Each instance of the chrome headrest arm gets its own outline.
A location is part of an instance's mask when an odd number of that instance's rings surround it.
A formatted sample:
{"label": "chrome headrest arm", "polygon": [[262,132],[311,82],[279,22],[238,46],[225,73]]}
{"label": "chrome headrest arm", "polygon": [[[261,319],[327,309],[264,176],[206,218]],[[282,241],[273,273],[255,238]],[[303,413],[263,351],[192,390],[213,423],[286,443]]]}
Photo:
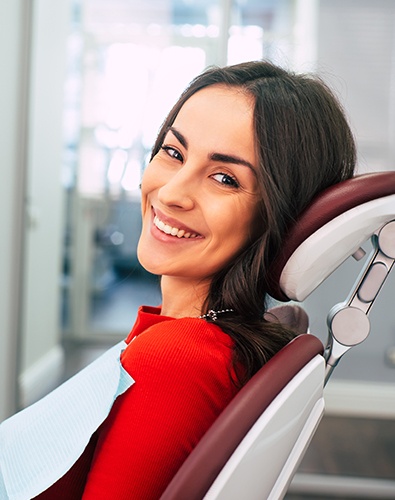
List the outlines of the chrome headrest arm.
{"label": "chrome headrest arm", "polygon": [[387,223],[372,236],[373,250],[370,258],[357,279],[354,287],[345,302],[335,305],[328,314],[327,322],[328,326],[328,343],[325,353],[325,357],[327,364],[325,384],[327,382],[333,370],[341,358],[348,350],[364,341],[370,333],[370,322],[368,315],[378,294],[393,266],[395,261],[395,220]]}

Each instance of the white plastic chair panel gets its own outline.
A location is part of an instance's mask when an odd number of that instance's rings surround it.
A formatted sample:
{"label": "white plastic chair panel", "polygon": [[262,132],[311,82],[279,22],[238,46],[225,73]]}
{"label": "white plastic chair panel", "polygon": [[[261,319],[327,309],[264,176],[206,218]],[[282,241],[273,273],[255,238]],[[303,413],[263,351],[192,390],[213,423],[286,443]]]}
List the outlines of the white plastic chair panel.
{"label": "white plastic chair panel", "polygon": [[285,493],[324,412],[323,387],[325,371],[325,362],[323,356],[317,355],[301,370],[272,402],[245,437],[226,464],[205,496],[204,500],[239,500],[245,498],[249,500],[280,499]]}
{"label": "white plastic chair panel", "polygon": [[329,275],[351,255],[378,230],[387,222],[395,217],[395,194],[385,197],[370,201],[345,212],[323,226],[303,242],[290,257],[281,274],[280,281],[280,287],[291,300],[302,301],[326,279]]}

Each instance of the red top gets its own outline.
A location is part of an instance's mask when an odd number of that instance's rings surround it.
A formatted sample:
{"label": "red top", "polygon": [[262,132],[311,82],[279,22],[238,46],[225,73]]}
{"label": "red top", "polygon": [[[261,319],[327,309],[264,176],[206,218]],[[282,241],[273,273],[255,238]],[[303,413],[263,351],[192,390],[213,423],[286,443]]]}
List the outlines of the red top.
{"label": "red top", "polygon": [[64,477],[36,498],[43,499],[73,499],[96,500],[113,498],[131,500],[158,499],[185,459],[222,410],[238,391],[232,381],[233,372],[231,366],[233,341],[218,326],[196,318],[185,318],[177,319],[161,316],[159,308],[141,307],[136,322],[127,339],[128,346],[121,356],[123,366],[135,380],[135,384],[116,400],[107,419],[95,434],[81,457]]}

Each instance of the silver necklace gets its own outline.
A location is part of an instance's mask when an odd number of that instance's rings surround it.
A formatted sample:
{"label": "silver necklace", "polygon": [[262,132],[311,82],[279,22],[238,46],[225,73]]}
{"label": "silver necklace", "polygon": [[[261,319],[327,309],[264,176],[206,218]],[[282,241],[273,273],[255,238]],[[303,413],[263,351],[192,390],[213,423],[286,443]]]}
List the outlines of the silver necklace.
{"label": "silver necklace", "polygon": [[220,314],[230,312],[234,312],[234,310],[232,309],[222,309],[224,310],[213,311],[215,310],[210,310],[205,314],[197,317],[200,319],[204,319],[207,318],[213,321],[216,321],[217,319],[217,315]]}

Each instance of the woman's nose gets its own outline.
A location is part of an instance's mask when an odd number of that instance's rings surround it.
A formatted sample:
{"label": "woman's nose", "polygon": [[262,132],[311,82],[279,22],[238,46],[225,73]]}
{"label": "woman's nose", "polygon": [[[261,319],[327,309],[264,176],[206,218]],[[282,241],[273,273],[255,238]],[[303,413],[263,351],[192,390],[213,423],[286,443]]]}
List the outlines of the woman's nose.
{"label": "woman's nose", "polygon": [[165,182],[160,188],[158,192],[158,200],[165,205],[180,208],[186,210],[191,210],[195,204],[196,188],[197,190],[196,182],[191,178],[191,174],[186,165],[184,165],[181,169]]}

